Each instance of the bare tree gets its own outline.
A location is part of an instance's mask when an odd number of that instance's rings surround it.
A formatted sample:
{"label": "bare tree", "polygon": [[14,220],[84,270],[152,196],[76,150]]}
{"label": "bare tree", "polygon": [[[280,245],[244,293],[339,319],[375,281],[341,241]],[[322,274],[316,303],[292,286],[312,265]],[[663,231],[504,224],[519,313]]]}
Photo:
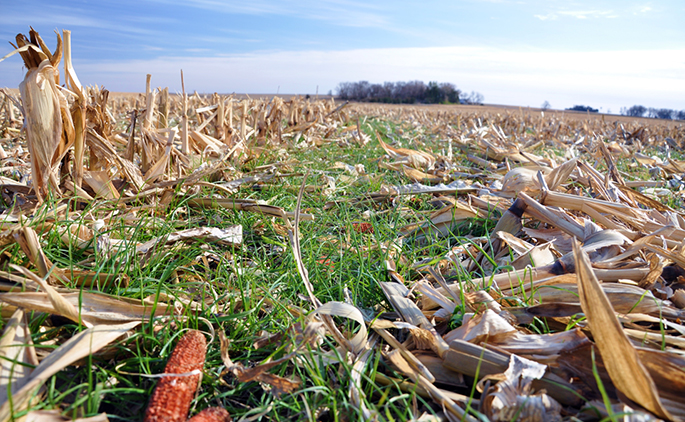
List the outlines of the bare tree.
{"label": "bare tree", "polygon": [[654,108],[650,108],[649,113],[650,117],[661,119],[672,119],[674,114],[674,110],[664,108],[658,109]]}
{"label": "bare tree", "polygon": [[484,99],[483,95],[477,92],[473,91],[471,93],[462,98],[461,97],[461,102],[465,104],[482,105],[484,100]]}
{"label": "bare tree", "polygon": [[444,100],[450,103],[460,103],[459,97],[461,92],[457,89],[455,85],[451,83],[441,83],[439,86],[441,92],[443,96]]}
{"label": "bare tree", "polygon": [[599,110],[590,106],[580,105],[573,105],[575,106],[565,109],[568,110],[575,111],[588,112],[597,113]]}
{"label": "bare tree", "polygon": [[[372,84],[367,81],[351,82],[341,82],[336,89],[338,98],[345,100],[396,103],[459,103],[461,92],[454,84],[446,83],[430,82],[427,86],[424,82],[416,80],[407,82],[386,82],[382,84]],[[472,92],[468,99],[477,103],[482,103],[482,95]]]}
{"label": "bare tree", "polygon": [[647,108],[641,105],[635,105],[625,110],[625,115],[633,117],[643,117],[647,111]]}

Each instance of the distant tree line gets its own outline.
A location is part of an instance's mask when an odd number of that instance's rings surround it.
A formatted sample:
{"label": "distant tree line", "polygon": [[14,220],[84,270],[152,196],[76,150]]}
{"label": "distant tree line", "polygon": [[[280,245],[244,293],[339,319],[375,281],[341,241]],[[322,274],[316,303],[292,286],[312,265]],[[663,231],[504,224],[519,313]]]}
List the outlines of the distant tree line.
{"label": "distant tree line", "polygon": [[426,84],[421,81],[397,82],[386,82],[382,84],[373,84],[366,81],[340,83],[336,89],[337,97],[342,100],[389,103],[424,103],[483,104],[483,96],[475,91],[469,94],[462,93],[453,83],[446,83],[430,82]]}
{"label": "distant tree line", "polygon": [[600,110],[590,107],[591,106],[579,105],[573,105],[575,106],[565,109],[568,110],[574,111],[589,112],[596,113]]}
{"label": "distant tree line", "polygon": [[[640,105],[635,105],[629,108],[622,107],[619,114],[632,117],[644,117],[661,119],[680,120],[685,120],[685,110],[680,111],[664,108],[650,108]],[[590,112],[596,113],[599,110],[589,106],[579,105],[574,106],[566,109],[575,111]],[[546,101],[542,108],[544,109],[545,105],[550,106]]]}
{"label": "distant tree line", "polygon": [[633,117],[645,117],[662,119],[681,120],[685,120],[685,110],[680,110],[680,111],[664,108],[650,108],[640,105],[635,105],[629,108],[621,107],[620,114]]}

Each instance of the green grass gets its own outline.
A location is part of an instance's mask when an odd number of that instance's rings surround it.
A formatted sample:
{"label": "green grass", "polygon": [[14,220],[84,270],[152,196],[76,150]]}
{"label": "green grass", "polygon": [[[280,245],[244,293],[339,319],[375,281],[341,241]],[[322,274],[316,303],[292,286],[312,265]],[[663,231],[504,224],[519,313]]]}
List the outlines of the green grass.
{"label": "green grass", "polygon": [[[66,368],[48,382],[43,401],[35,409],[61,407],[70,417],[87,417],[106,411],[111,420],[139,421],[156,381],[143,375],[161,373],[180,331],[189,328],[207,331],[207,323],[227,334],[231,359],[248,367],[283,356],[295,343],[292,326],[305,322],[299,312],[310,310],[288,241],[283,232],[283,222],[259,214],[222,209],[203,209],[186,206],[188,198],[212,196],[212,189],[204,188],[192,194],[178,192],[166,209],[131,203],[138,208],[135,221],[113,218],[103,234],[130,239],[130,243],[108,258],[92,255],[92,244],[85,248],[61,241],[60,232],[70,226],[90,225],[85,216],[98,216],[115,211],[117,206],[101,202],[87,205],[76,220],[57,219],[51,230],[43,235],[41,244],[48,259],[61,268],[91,269],[103,273],[126,274],[130,280],[129,286],[115,285],[104,290],[105,294],[136,299],[159,296],[192,298],[201,303],[208,299],[217,306],[206,305],[198,311],[176,315],[166,324],[148,323],[103,356],[93,355],[80,365]],[[346,202],[380,189],[381,178],[360,184],[337,182],[335,192],[326,197],[319,189],[304,195],[302,210],[315,215],[316,221],[300,223],[302,256],[319,301],[344,301],[347,291],[354,305],[372,315],[389,310],[377,282],[387,280],[384,262],[388,257],[388,244],[397,238],[397,229],[415,220],[390,204],[351,205]],[[299,364],[285,363],[270,372],[303,382],[297,392],[276,398],[255,382],[240,383],[232,375],[223,373],[218,341],[210,343],[200,393],[192,405],[195,410],[214,405],[224,406],[236,419],[268,409],[270,420],[355,420],[362,416],[349,399],[350,364],[324,365],[323,353],[335,350],[335,344],[325,344],[319,349],[309,348]],[[336,161],[364,165],[369,175],[379,174],[377,158],[383,154],[374,140],[365,147],[353,147],[342,151],[336,143],[301,151],[291,169],[293,173],[310,172],[308,185],[324,185],[324,175],[337,179],[345,172],[331,169]],[[395,386],[377,385],[373,380],[376,370],[401,378],[384,364],[379,350],[374,351],[362,382],[365,406],[387,420],[405,420],[414,416],[411,409],[424,400]],[[236,249],[198,240],[154,251],[143,257],[134,255],[133,243],[142,242],[180,230],[202,226],[227,227],[240,224],[244,231],[244,243]],[[260,200],[293,211],[302,176],[286,177],[257,189],[245,186],[234,197]],[[58,337],[66,339],[81,328],[66,319],[35,315],[33,340],[39,348]],[[400,251],[410,262],[421,256],[434,256],[447,246],[447,239],[434,246],[416,251],[407,246]],[[4,248],[15,264],[30,265],[15,243]],[[276,160],[267,154],[245,165],[244,172]],[[280,341],[255,349],[253,344],[267,334],[282,337]],[[383,170],[382,183],[407,183],[399,175]],[[477,220],[455,229],[460,233],[483,231]],[[356,232],[353,223],[370,222],[373,233]],[[364,123],[367,134],[382,126],[379,122]],[[321,206],[328,201],[341,201],[327,211]],[[47,210],[59,203],[49,201],[40,210]],[[53,326],[49,332],[39,332],[38,326]],[[81,205],[71,202],[66,205],[72,210]],[[403,267],[399,271],[408,276],[411,269]],[[368,220],[361,215],[366,211],[371,214]],[[53,217],[46,212],[45,220]]]}
{"label": "green grass", "polygon": [[[54,225],[40,240],[47,258],[62,269],[88,269],[101,273],[126,274],[129,285],[114,284],[100,291],[119,297],[141,300],[191,299],[202,305],[195,311],[186,308],[160,325],[157,321],[142,324],[135,333],[104,353],[95,354],[53,376],[47,383],[42,400],[34,409],[61,408],[68,417],[89,417],[105,411],[112,421],[139,421],[157,380],[145,376],[161,373],[178,337],[185,329],[216,330],[227,334],[230,358],[249,368],[284,356],[300,344],[294,328],[305,324],[312,305],[308,300],[282,221],[255,213],[220,208],[206,209],[188,206],[189,199],[225,193],[205,186],[192,191],[177,189],[169,205],[157,207],[143,201],[130,203],[137,215],[115,216],[120,207],[107,201],[89,203],[65,202],[71,211],[85,207],[75,220],[55,219],[46,211],[60,204],[53,198],[36,212]],[[384,153],[375,139],[375,133],[400,147],[437,151],[446,148],[445,141],[427,132],[423,126],[370,118],[361,120],[362,130],[373,139],[365,146],[341,147],[337,141],[292,153],[287,172],[293,176],[278,178],[258,186],[243,186],[234,198],[261,200],[291,212],[296,207],[297,195],[304,174],[309,174],[307,185],[317,187],[303,196],[302,211],[313,214],[316,220],[300,222],[302,260],[320,302],[352,300],[352,304],[373,318],[391,309],[378,283],[388,280],[385,262],[389,258],[398,263],[397,272],[409,281],[420,275],[411,265],[422,259],[438,261],[453,247],[462,245],[475,248],[496,271],[503,269],[474,238],[489,235],[500,216],[494,213],[484,218],[469,219],[452,226],[447,236],[438,236],[429,228],[423,240],[407,238],[399,248],[393,250],[400,228],[411,223],[425,223],[429,217],[431,196],[397,197],[394,203],[352,202],[380,189],[382,185],[409,184],[402,174],[379,168],[378,160]],[[362,419],[361,410],[349,400],[351,364],[339,355],[340,363],[325,364],[337,351],[330,337],[320,345],[306,347],[298,360],[280,364],[269,372],[302,382],[295,392],[276,397],[255,381],[241,382],[223,370],[218,339],[209,344],[200,393],[193,402],[193,412],[215,405],[224,406],[236,420],[267,413],[263,420],[285,421],[298,420],[346,421]],[[386,364],[380,346],[370,356],[361,381],[364,406],[384,420],[407,420],[417,417],[415,410],[437,413],[442,410],[415,391],[404,391],[399,385],[376,383],[376,373],[396,379],[405,379]],[[181,230],[207,226],[226,228],[237,224],[243,227],[244,242],[235,248],[197,239],[167,248],[160,247],[143,256],[136,255],[134,245]],[[108,257],[92,253],[93,244],[83,248],[61,239],[62,229],[88,225],[105,215],[112,217],[102,234],[130,241]],[[32,339],[39,350],[50,350],[58,340],[66,339],[83,328],[66,319],[35,313],[31,316]],[[497,290],[487,278],[492,271],[481,267],[472,273],[458,267],[454,280],[466,290]],[[352,165],[363,164],[370,178],[353,184],[343,170],[332,168],[338,160]],[[5,261],[29,267],[29,261],[16,243],[8,243],[1,251]],[[277,151],[269,151],[239,168],[244,173],[281,160]],[[536,333],[553,332],[545,318],[537,318],[525,328]],[[535,290],[528,295],[503,299],[517,306],[535,305]],[[451,329],[461,325],[466,309],[458,306],[450,321]],[[325,196],[326,176],[335,179],[336,190]],[[474,382],[460,393],[479,398]],[[359,222],[369,223],[372,232],[355,231]],[[484,285],[472,285],[471,278],[484,276]],[[567,330],[584,321],[582,317],[569,321]],[[358,327],[336,320],[351,333]],[[481,416],[469,403],[468,410],[477,417]],[[636,178],[644,176],[639,168],[634,172]]]}

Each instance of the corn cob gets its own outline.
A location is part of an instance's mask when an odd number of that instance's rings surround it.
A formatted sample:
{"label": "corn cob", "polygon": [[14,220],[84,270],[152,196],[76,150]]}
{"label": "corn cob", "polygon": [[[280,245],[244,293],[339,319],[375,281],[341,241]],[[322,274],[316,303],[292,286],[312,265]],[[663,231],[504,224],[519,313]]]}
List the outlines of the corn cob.
{"label": "corn cob", "polygon": [[[183,422],[187,420],[191,403],[199,382],[201,373],[192,375],[176,376],[166,376],[160,379],[153,393],[147,408],[144,420],[146,422]],[[199,331],[192,330],[185,334],[179,341],[171,355],[165,368],[165,374],[185,374],[195,371],[201,371],[205,360],[206,348],[206,341],[204,335]]]}
{"label": "corn cob", "polygon": [[207,408],[202,411],[188,420],[188,422],[232,422],[229,412],[222,408],[218,407],[210,407],[212,408]]}

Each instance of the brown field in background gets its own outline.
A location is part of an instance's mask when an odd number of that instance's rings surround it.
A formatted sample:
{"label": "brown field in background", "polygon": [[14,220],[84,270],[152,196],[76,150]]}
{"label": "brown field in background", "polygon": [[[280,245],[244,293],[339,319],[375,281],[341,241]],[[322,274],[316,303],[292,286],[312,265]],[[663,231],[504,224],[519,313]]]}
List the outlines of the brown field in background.
{"label": "brown field in background", "polygon": [[[437,110],[449,113],[458,112],[533,115],[546,116],[563,117],[573,121],[603,119],[609,122],[615,121],[621,123],[638,122],[642,124],[659,125],[666,125],[666,126],[683,124],[683,121],[658,119],[642,117],[633,117],[613,114],[580,112],[576,111],[550,109],[546,110],[533,107],[488,104],[484,105],[442,104],[399,104],[377,103],[360,103],[352,102],[353,105],[365,107],[371,110],[376,109],[400,109]],[[255,99],[270,99],[276,96],[288,100],[294,97],[304,98],[306,95],[280,94],[229,94],[238,99],[250,98]],[[144,93],[110,92],[111,98],[139,96],[144,99]],[[330,95],[310,95],[311,100],[317,98],[322,100],[331,99]],[[336,98],[336,102],[343,102]]]}
{"label": "brown field in background", "polygon": [[[371,110],[375,108],[380,109],[402,109],[437,110],[447,112],[463,112],[504,114],[537,115],[543,118],[542,112],[546,116],[553,116],[557,118],[566,118],[573,121],[603,119],[608,122],[628,123],[637,122],[644,124],[663,126],[680,125],[685,122],[678,120],[671,120],[642,117],[633,117],[614,114],[580,112],[576,111],[552,109],[544,110],[536,107],[489,104],[481,105],[409,104],[362,103],[352,103],[352,104],[369,108]],[[304,98],[306,95],[284,94],[219,94],[223,96],[232,96],[237,99],[242,99],[246,98],[267,100],[277,96],[287,101],[294,97]],[[145,99],[145,93],[125,92],[110,92],[110,99],[138,97]],[[334,97],[327,95],[310,95],[311,99],[327,100]],[[9,92],[18,96],[20,90],[11,88]],[[179,95],[170,93],[171,98]],[[210,94],[198,94],[203,97]]]}
{"label": "brown field in background", "polygon": [[425,110],[437,110],[447,112],[490,113],[507,115],[534,116],[546,117],[553,116],[557,118],[565,118],[576,121],[581,120],[604,120],[607,122],[613,122],[626,123],[637,122],[642,124],[657,125],[661,126],[680,125],[684,123],[683,121],[648,118],[644,117],[633,117],[620,115],[599,113],[592,113],[553,109],[543,110],[539,108],[518,106],[502,105],[460,105],[426,104],[392,104],[370,103],[354,103],[366,107],[383,109],[394,108],[401,108]]}

